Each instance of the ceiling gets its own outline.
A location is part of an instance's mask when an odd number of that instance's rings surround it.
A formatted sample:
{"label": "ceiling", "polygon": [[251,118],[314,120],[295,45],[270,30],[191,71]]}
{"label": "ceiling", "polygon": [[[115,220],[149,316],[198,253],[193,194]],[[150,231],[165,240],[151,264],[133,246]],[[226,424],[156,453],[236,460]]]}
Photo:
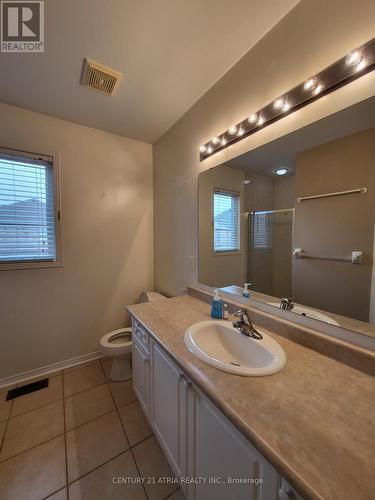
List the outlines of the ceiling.
{"label": "ceiling", "polygon": [[[154,142],[176,122],[208,89],[291,9],[297,4],[298,0],[185,0],[45,0],[45,54],[0,54],[0,101],[10,104],[150,143]],[[116,96],[109,97],[79,85],[84,56],[124,73],[124,79]]]}
{"label": "ceiling", "polygon": [[288,168],[290,176],[294,174],[295,166],[295,158],[297,153],[354,133],[362,131],[375,126],[375,96],[313,123],[294,132],[286,135],[278,139],[246,153],[226,163],[227,166],[256,173],[267,176],[275,176],[275,169],[280,168]]}

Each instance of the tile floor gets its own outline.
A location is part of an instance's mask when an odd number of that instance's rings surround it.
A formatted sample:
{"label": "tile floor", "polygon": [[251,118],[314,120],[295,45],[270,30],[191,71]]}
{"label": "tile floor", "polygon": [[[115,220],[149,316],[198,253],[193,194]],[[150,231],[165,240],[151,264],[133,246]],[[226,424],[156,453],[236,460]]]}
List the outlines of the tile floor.
{"label": "tile floor", "polygon": [[51,374],[48,387],[9,402],[5,400],[8,388],[0,389],[0,500],[124,500],[183,500],[184,496],[175,484],[151,484],[137,482],[137,478],[160,477],[174,478],[172,472],[135,397],[131,379],[123,382],[111,382],[108,377],[111,360],[106,358]]}

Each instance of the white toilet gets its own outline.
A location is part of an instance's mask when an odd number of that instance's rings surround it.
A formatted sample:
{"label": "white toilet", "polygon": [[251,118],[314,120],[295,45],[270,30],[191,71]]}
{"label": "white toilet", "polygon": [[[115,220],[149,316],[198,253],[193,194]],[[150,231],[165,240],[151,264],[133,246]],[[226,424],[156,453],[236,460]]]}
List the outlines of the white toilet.
{"label": "white toilet", "polygon": [[[126,327],[111,332],[103,336],[100,341],[100,348],[101,352],[109,357],[113,358],[110,374],[110,379],[113,381],[121,381],[129,379],[131,375],[132,329],[131,327]],[[165,299],[166,297],[156,292],[143,292],[140,296],[138,303],[152,302]]]}

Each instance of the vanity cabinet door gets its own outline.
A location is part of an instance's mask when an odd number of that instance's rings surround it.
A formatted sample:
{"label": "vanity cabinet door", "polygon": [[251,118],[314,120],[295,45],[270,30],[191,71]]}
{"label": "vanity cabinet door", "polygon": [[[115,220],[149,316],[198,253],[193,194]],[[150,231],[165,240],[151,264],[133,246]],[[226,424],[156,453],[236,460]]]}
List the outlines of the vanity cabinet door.
{"label": "vanity cabinet door", "polygon": [[150,368],[149,364],[150,356],[140,340],[133,334],[132,355],[133,387],[136,395],[147,417],[150,415]]}
{"label": "vanity cabinet door", "polygon": [[[280,481],[278,473],[232,424],[200,391],[195,389],[195,429],[192,440],[189,444],[189,464],[191,463],[194,469],[189,475],[203,479],[194,487],[196,492],[188,497],[197,500],[227,500],[231,498],[238,500],[277,500]],[[257,486],[248,480],[252,478],[263,480],[263,484]]]}
{"label": "vanity cabinet door", "polygon": [[185,430],[186,426],[185,422],[187,387],[186,379],[182,372],[158,344],[151,342],[152,364],[152,374],[151,378],[152,388],[151,418],[155,434],[159,441],[175,473],[179,476],[184,476],[186,467],[186,434]]}

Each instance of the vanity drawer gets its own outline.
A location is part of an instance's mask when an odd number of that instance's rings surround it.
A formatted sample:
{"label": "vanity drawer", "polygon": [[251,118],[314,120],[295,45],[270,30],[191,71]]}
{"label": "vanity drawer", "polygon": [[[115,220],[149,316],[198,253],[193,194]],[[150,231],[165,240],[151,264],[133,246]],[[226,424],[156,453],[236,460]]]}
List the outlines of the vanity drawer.
{"label": "vanity drawer", "polygon": [[135,320],[133,320],[133,336],[139,341],[140,341],[143,346],[147,351],[149,354],[150,348],[150,337],[149,333],[145,330],[139,322]]}

